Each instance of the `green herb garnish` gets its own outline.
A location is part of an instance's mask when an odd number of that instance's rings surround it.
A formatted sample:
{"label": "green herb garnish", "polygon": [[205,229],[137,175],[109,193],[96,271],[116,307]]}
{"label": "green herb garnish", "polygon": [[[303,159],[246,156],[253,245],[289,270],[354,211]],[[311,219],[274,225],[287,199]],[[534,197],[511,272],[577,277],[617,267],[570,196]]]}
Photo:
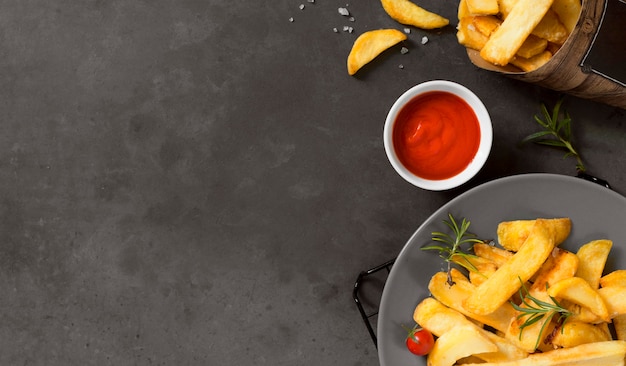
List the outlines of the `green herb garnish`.
{"label": "green herb garnish", "polygon": [[550,114],[545,104],[540,105],[544,120],[537,115],[534,116],[535,121],[542,126],[544,130],[532,134],[523,139],[521,143],[532,142],[567,150],[564,159],[571,156],[577,159],[576,169],[580,172],[585,172],[585,166],[579,153],[574,148],[572,143],[571,120],[570,116],[561,106],[564,98],[561,98],[555,105]]}
{"label": "green herb garnish", "polygon": [[[561,330],[563,333],[563,326],[570,315],[573,315],[573,313],[562,307],[554,297],[550,296],[552,303],[540,300],[530,294],[520,277],[521,286],[519,293],[523,306],[511,302],[514,309],[520,312],[516,319],[527,317],[523,324],[520,327],[520,332],[519,337],[521,340],[523,329],[545,318],[545,319],[534,347],[536,350],[539,345],[540,337],[543,333],[546,326],[550,323],[554,316],[558,314],[557,324],[561,325]],[[546,283],[546,290],[548,286]]]}
{"label": "green herb garnish", "polygon": [[470,271],[479,273],[475,266],[470,260],[470,258],[478,258],[474,255],[466,252],[460,247],[464,244],[482,243],[485,242],[479,239],[473,234],[467,231],[471,223],[464,218],[459,225],[451,214],[448,215],[449,220],[442,220],[452,231],[452,235],[441,232],[431,232],[432,240],[444,244],[442,245],[431,245],[422,247],[421,250],[434,250],[439,252],[440,257],[444,259],[447,263],[447,281],[449,285],[454,285],[450,272],[453,262]]}

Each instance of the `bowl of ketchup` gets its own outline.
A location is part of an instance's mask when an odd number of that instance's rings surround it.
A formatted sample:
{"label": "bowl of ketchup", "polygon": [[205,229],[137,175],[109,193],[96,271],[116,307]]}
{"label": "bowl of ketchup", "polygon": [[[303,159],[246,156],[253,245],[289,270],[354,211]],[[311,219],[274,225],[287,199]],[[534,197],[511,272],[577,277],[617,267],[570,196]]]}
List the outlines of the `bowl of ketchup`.
{"label": "bowl of ketchup", "polygon": [[464,184],[477,174],[486,161],[491,150],[493,135],[491,120],[487,110],[479,98],[469,89],[459,84],[444,80],[433,80],[416,85],[401,95],[392,106],[386,118],[383,135],[385,150],[391,164],[398,174],[410,183],[421,188],[435,191],[451,189]]}

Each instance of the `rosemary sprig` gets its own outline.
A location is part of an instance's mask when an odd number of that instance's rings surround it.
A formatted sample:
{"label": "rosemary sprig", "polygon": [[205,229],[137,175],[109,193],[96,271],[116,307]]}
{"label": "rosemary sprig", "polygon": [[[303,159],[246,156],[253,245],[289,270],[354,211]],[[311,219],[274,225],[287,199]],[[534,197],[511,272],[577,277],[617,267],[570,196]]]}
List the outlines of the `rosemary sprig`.
{"label": "rosemary sprig", "polygon": [[541,110],[543,115],[543,119],[536,115],[534,117],[535,121],[545,129],[532,134],[523,139],[521,143],[533,142],[566,150],[565,158],[572,156],[577,159],[576,168],[578,172],[585,172],[585,167],[580,155],[575,149],[572,142],[571,121],[571,117],[565,110],[560,108],[565,98],[561,98],[555,105],[550,114],[545,104],[541,104]]}
{"label": "rosemary sprig", "polygon": [[[549,295],[552,303],[540,300],[530,294],[523,282],[520,278],[521,286],[519,291],[519,295],[522,300],[522,306],[511,302],[514,309],[520,312],[516,319],[527,317],[520,327],[520,331],[519,338],[521,339],[523,330],[527,327],[540,321],[545,318],[544,322],[538,335],[543,334],[546,326],[550,323],[554,316],[558,315],[557,324],[561,325],[561,331],[563,331],[563,326],[567,320],[573,313],[561,306],[555,298]],[[539,345],[540,337],[539,335],[534,347],[536,350]],[[546,283],[546,290],[548,286]]]}
{"label": "rosemary sprig", "polygon": [[466,252],[460,247],[464,244],[482,243],[483,241],[479,239],[473,234],[467,231],[471,223],[464,218],[459,225],[451,214],[448,215],[449,220],[442,220],[452,231],[452,235],[441,232],[431,232],[433,242],[441,243],[444,245],[431,245],[422,247],[421,250],[433,250],[438,251],[440,256],[447,264],[447,281],[450,286],[454,285],[450,272],[453,262],[468,270],[478,273],[480,273],[469,259],[477,257],[474,255]]}

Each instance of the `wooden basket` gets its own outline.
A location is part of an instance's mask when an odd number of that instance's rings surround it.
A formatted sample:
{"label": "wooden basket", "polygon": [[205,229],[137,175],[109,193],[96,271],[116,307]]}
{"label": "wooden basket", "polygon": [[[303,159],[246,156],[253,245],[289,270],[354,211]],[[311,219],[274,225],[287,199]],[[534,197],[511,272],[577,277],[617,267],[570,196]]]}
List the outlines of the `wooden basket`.
{"label": "wooden basket", "polygon": [[[530,72],[523,72],[511,66],[500,67],[490,64],[481,58],[478,51],[467,49],[468,57],[478,67],[500,73],[510,77],[583,98],[626,109],[626,79],[623,75],[626,71],[626,27],[621,16],[626,13],[626,3],[619,0],[583,0],[581,12],[577,25],[559,51],[554,54],[550,61],[538,69]],[[599,61],[605,69],[612,67],[620,76],[616,77],[597,66]]]}

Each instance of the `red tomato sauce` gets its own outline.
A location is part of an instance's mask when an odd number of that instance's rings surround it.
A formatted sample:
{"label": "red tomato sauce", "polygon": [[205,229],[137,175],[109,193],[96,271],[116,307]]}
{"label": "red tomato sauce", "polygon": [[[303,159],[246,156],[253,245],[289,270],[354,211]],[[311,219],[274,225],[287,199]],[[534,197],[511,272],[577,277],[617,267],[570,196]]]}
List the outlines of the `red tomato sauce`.
{"label": "red tomato sauce", "polygon": [[395,121],[393,132],[393,145],[400,161],[411,172],[425,179],[434,180],[441,180],[451,178],[464,170],[471,162],[477,153],[480,142],[480,128],[477,117],[470,106],[459,97],[447,92],[434,91],[425,93],[414,98],[401,109]]}

